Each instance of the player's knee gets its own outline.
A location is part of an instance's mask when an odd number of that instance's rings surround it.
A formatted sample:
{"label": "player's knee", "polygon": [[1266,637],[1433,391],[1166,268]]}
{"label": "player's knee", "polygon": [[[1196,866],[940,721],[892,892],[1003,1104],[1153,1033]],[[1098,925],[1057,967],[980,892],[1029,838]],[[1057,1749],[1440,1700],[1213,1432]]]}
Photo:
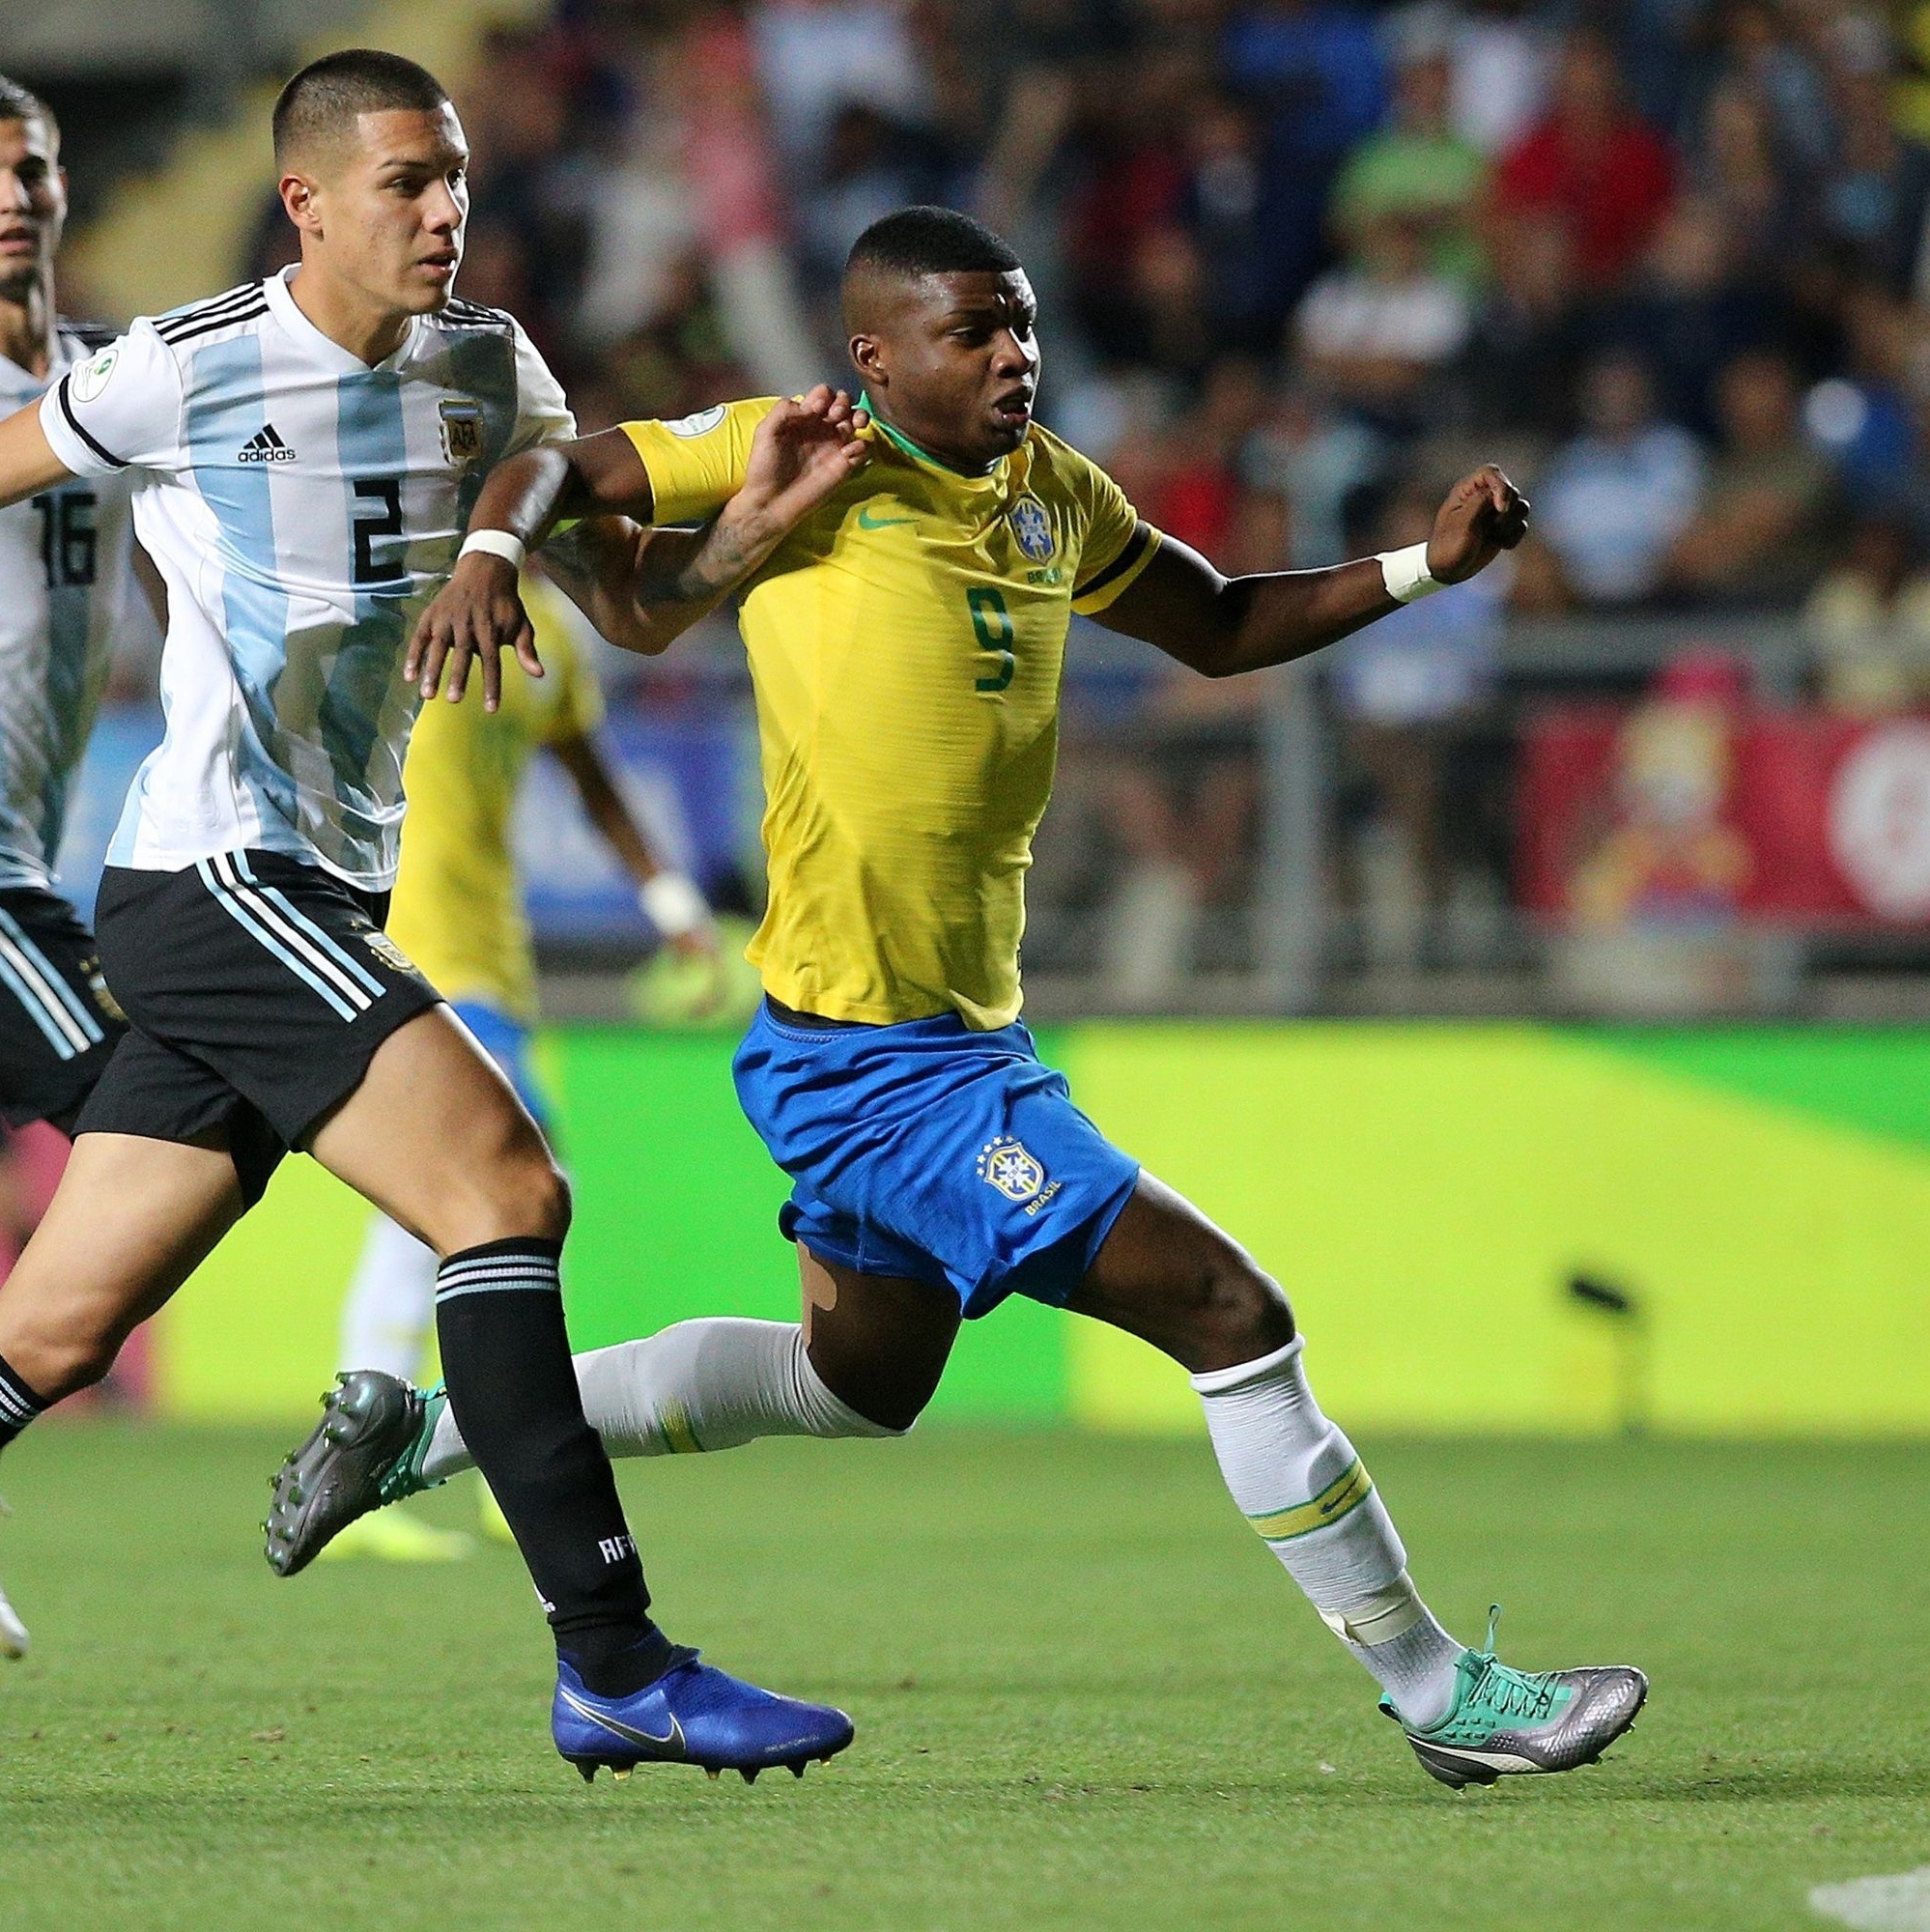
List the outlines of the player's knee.
{"label": "player's knee", "polygon": [[1294,1327],[1290,1304],[1281,1287],[1238,1248],[1215,1243],[1189,1272],[1178,1297],[1188,1345],[1188,1366],[1197,1373],[1236,1366],[1273,1352],[1293,1339]]}
{"label": "player's knee", "polygon": [[567,1236],[573,1219],[573,1199],[570,1183],[560,1168],[546,1154],[539,1168],[529,1176],[526,1208],[530,1220],[527,1232],[541,1238],[561,1242]]}
{"label": "player's knee", "polygon": [[541,1142],[532,1135],[529,1146],[511,1150],[471,1177],[460,1199],[445,1199],[439,1207],[440,1227],[432,1232],[432,1244],[446,1255],[498,1240],[525,1238],[563,1241],[571,1226],[572,1201],[569,1182]]}
{"label": "player's knee", "polygon": [[44,1330],[14,1342],[7,1360],[43,1402],[53,1404],[101,1381],[112,1371],[123,1338],[120,1328],[74,1322],[56,1330]]}
{"label": "player's knee", "polygon": [[934,1370],[889,1359],[856,1359],[848,1352],[819,1346],[807,1348],[807,1357],[820,1383],[838,1403],[874,1427],[900,1435],[910,1430],[928,1404],[937,1387],[943,1365]]}
{"label": "player's knee", "polygon": [[512,1164],[498,1210],[505,1224],[501,1238],[523,1236],[560,1242],[567,1236],[572,1219],[572,1196],[568,1179],[545,1149],[540,1149]]}
{"label": "player's knee", "polygon": [[896,1435],[910,1431],[934,1394],[937,1382],[920,1376],[879,1375],[862,1378],[846,1377],[844,1388],[825,1383],[844,1406],[872,1425]]}

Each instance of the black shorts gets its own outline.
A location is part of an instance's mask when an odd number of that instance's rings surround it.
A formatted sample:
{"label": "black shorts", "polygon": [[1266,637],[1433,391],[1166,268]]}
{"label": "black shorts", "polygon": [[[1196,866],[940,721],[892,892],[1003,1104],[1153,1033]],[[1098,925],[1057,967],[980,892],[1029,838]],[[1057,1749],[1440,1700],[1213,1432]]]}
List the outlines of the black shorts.
{"label": "black shorts", "polygon": [[221,854],[177,872],[107,868],[97,903],[97,926],[105,980],[131,1023],[78,1121],[77,1132],[109,1132],[188,1143],[224,1128],[246,1201],[258,1200],[279,1160],[359,1085],[379,1046],[402,1024],[439,1003],[440,995],[381,930],[388,896],[359,892],[314,866],[262,850]]}
{"label": "black shorts", "polygon": [[0,1119],[12,1127],[42,1119],[68,1132],[109,1061],[126,1023],[102,980],[95,939],[66,900],[44,888],[20,886],[0,889]]}

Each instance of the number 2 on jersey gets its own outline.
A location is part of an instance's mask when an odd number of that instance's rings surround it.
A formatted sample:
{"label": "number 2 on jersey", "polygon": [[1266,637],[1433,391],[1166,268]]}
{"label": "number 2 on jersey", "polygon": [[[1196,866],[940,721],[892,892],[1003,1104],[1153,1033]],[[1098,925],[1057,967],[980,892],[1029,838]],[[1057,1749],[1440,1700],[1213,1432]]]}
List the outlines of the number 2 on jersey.
{"label": "number 2 on jersey", "polygon": [[974,587],[965,592],[975,634],[984,649],[998,653],[1001,662],[999,671],[991,676],[975,679],[975,690],[981,694],[994,694],[1005,691],[1013,680],[1017,664],[1011,645],[1015,637],[1015,627],[1001,591],[992,587]]}
{"label": "number 2 on jersey", "polygon": [[396,540],[404,535],[400,478],[357,479],[353,487],[358,506],[369,501],[381,505],[381,513],[372,517],[357,514],[353,524],[355,563],[353,581],[356,585],[406,585],[410,575],[399,556],[392,564],[378,560],[375,553],[378,540]]}

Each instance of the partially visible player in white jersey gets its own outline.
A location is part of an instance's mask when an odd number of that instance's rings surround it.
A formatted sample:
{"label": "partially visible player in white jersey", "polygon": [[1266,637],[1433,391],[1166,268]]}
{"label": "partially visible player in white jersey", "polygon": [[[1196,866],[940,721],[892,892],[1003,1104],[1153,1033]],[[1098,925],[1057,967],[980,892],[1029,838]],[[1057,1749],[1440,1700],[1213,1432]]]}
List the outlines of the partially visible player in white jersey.
{"label": "partially visible player in white jersey", "polygon": [[[382,928],[398,852],[403,757],[418,696],[403,664],[416,617],[449,575],[482,476],[499,457],[573,433],[561,389],[511,317],[452,298],[467,211],[467,142],[445,89],[415,64],[354,49],[312,64],[287,85],[274,110],[281,199],[301,242],[298,268],[167,316],[141,320],[0,427],[0,504],[106,476],[130,480],[135,527],[167,586],[163,738],[132,786],[96,905],[102,967],[129,1024],[78,1120],[74,1151],[52,1205],[0,1293],[0,1448],[51,1403],[104,1374],[127,1332],[166,1300],[261,1192],[288,1150],[306,1151],[439,1253],[438,1333],[450,1403],[532,1573],[558,1647],[553,1736],[583,1773],[661,1757],[755,1771],[834,1753],[852,1738],[844,1714],[774,1696],[707,1666],[658,1630],[604,1448],[582,1416],[558,1288],[569,1192],[539,1132],[494,1064]],[[643,532],[610,521],[584,526],[577,596],[607,634],[651,648],[634,585]],[[392,1413],[337,1412],[333,1435],[387,1458],[420,1424],[406,1401]]]}
{"label": "partially visible player in white jersey", "polygon": [[[68,1132],[110,1056],[122,1024],[99,973],[93,935],[55,887],[53,874],[72,776],[86,747],[117,638],[152,622],[134,575],[128,486],[122,479],[71,481],[0,511],[0,1118],[12,1128],[42,1119]],[[57,124],[44,102],[0,74],[0,412],[38,402],[48,386],[101,348],[107,336],[58,317],[52,270],[68,209]],[[0,1654],[17,1658],[27,1649],[27,1630],[0,1592]]]}
{"label": "partially visible player in white jersey", "polygon": [[[123,477],[71,479],[0,511],[0,1118],[12,1126],[42,1118],[68,1131],[107,1059],[120,1023],[99,977],[92,938],[54,889],[53,868],[64,826],[71,781],[87,744],[117,639],[154,622],[133,571],[128,486]],[[103,345],[103,333],[58,319],[52,269],[67,211],[57,126],[45,106],[23,87],[0,75],[0,408],[9,413],[34,402]]]}

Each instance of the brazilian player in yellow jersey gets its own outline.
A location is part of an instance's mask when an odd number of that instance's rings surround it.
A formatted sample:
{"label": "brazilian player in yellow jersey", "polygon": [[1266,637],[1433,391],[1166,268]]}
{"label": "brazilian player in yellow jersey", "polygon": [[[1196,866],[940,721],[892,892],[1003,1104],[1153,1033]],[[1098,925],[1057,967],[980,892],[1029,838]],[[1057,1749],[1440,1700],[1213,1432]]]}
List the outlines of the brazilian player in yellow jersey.
{"label": "brazilian player in yellow jersey", "polygon": [[[386,931],[447,998],[456,1015],[499,1066],[533,1118],[547,1129],[548,1110],[530,1062],[529,1031],[538,1018],[535,955],[512,838],[514,812],[528,767],[540,750],[556,759],[573,782],[587,817],[636,883],[642,906],[667,947],[715,965],[715,933],[697,885],[663,862],[623,796],[598,739],[605,712],[600,689],[577,634],[582,622],[555,585],[532,571],[522,585],[545,672],[541,680],[514,671],[503,679],[496,712],[474,704],[427,706],[411,740],[405,778],[411,808]],[[380,1212],[374,1214],[343,1306],[338,1358],[344,1374],[372,1369],[411,1381],[418,1376],[433,1317],[438,1257],[412,1234]],[[329,1546],[327,1554],[414,1562],[451,1560],[473,1548],[467,1537],[396,1511],[368,1516]],[[504,1535],[499,1514],[485,1503],[484,1530]]]}
{"label": "brazilian player in yellow jersey", "polygon": [[[1074,609],[1216,678],[1301,658],[1443,583],[1466,579],[1522,538],[1529,507],[1497,469],[1480,469],[1450,491],[1425,545],[1320,571],[1228,578],[1143,523],[1101,471],[1031,420],[1040,363],[1034,296],[1020,261],[999,238],[952,211],[911,208],[878,221],[854,244],[842,287],[849,350],[863,391],[728,406],[676,423],[638,424],[509,459],[484,483],[461,562],[411,645],[425,692],[528,640],[510,562],[563,517],[603,509],[659,525],[696,522],[688,550],[645,553],[637,597],[667,630],[739,592],[760,719],[771,900],[754,947],[768,995],[735,1061],[739,1099],[794,1187],[782,1223],[799,1247],[803,1323],[688,1322],[633,1345],[623,1372],[579,1357],[586,1411],[614,1454],[725,1446],[760,1434],[875,1435],[908,1428],[934,1388],[959,1325],[1016,1292],[1140,1335],[1190,1370],[1224,1477],[1240,1510],[1381,1690],[1425,1768],[1452,1786],[1589,1763],[1634,1720],[1647,1680],[1626,1665],[1526,1674],[1450,1637],[1418,1595],[1387,1510],[1348,1439],[1315,1403],[1286,1294],[1239,1245],[1097,1133],[1017,1021],[1023,875],[1052,779],[1063,650]],[[432,1471],[459,1462],[453,1424],[420,1461]]]}
{"label": "brazilian player in yellow jersey", "polygon": [[[867,430],[869,460],[818,512],[792,530],[757,574],[743,602],[742,625],[755,687],[767,808],[763,828],[770,867],[770,908],[750,951],[774,1000],[824,1018],[879,1025],[953,1012],[979,1033],[1006,1027],[1019,1015],[1018,953],[1032,838],[1051,793],[1068,611],[1102,612],[1136,581],[1157,548],[1112,479],[1042,427],[992,466],[969,473],[934,458],[880,416]],[[635,423],[624,430],[650,480],[655,515],[667,523],[710,518],[738,492],[757,427],[777,405],[773,399],[730,405],[681,424]]]}

